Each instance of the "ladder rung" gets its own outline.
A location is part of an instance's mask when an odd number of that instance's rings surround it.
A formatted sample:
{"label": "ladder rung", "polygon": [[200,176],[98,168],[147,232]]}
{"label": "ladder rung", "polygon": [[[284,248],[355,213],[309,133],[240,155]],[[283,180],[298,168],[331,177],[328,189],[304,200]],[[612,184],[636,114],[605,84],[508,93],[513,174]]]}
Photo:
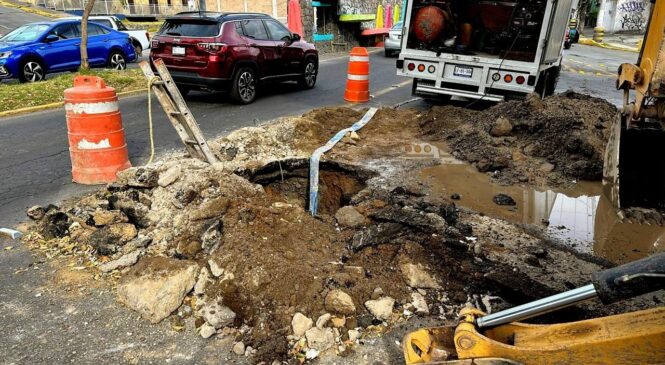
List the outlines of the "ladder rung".
{"label": "ladder rung", "polygon": [[189,139],[188,139],[184,141],[186,144],[193,145],[199,145],[199,142],[195,140]]}
{"label": "ladder rung", "polygon": [[181,112],[177,111],[170,111],[169,114],[171,115],[175,115],[173,116],[177,115],[181,115]]}

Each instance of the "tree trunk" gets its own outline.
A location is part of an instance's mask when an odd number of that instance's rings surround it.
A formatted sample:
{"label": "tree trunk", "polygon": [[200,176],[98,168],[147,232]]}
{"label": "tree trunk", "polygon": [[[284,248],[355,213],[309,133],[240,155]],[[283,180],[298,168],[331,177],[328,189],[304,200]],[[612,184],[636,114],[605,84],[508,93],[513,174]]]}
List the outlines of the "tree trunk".
{"label": "tree trunk", "polygon": [[91,12],[94,6],[95,0],[88,0],[84,9],[81,22],[81,41],[80,45],[81,63],[81,70],[88,70],[89,68],[87,47],[88,39],[88,19]]}

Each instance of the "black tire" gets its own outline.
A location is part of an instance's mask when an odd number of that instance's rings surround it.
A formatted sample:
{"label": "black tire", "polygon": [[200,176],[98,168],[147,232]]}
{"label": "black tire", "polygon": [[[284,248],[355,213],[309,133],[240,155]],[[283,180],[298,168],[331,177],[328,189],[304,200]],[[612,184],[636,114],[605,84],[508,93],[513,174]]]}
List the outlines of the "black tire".
{"label": "black tire", "polygon": [[546,85],[545,92],[545,96],[549,96],[554,95],[559,79],[560,76],[561,66],[557,66],[559,67],[555,67],[548,69],[549,73],[548,82]]}
{"label": "black tire", "polygon": [[388,50],[389,49],[384,49],[385,58],[386,57],[392,57],[392,53],[393,55],[392,51]]}
{"label": "black tire", "polygon": [[125,70],[127,66],[126,63],[126,58],[123,52],[122,52],[118,50],[112,50],[110,54],[109,55],[107,62],[107,67],[111,69],[118,70]]}
{"label": "black tire", "polygon": [[317,79],[318,73],[318,68],[316,60],[310,58],[305,61],[304,69],[303,74],[298,80],[298,85],[303,89],[311,89],[315,87]]}
{"label": "black tire", "polygon": [[564,49],[568,50],[569,49],[570,49],[572,44],[571,43],[570,41],[566,41],[565,43],[564,41]]}
{"label": "black tire", "polygon": [[42,62],[38,60],[34,59],[28,59],[21,62],[20,72],[18,76],[21,83],[29,83],[43,81],[46,75],[46,70]]}
{"label": "black tire", "polygon": [[231,99],[236,103],[244,105],[252,103],[256,98],[258,81],[257,80],[256,73],[252,68],[246,67],[241,67],[236,72],[233,79],[233,83],[230,94]]}

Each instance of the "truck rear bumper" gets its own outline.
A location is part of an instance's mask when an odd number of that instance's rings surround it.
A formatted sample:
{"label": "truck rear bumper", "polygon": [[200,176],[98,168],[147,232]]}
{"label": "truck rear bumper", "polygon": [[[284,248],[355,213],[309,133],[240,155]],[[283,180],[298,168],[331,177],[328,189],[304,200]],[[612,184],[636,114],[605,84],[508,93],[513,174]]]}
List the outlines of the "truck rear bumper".
{"label": "truck rear bumper", "polygon": [[505,97],[501,95],[483,94],[453,89],[443,88],[439,88],[431,86],[423,85],[416,80],[416,86],[414,90],[414,94],[419,95],[447,95],[456,96],[473,99],[480,99],[497,102],[503,101]]}

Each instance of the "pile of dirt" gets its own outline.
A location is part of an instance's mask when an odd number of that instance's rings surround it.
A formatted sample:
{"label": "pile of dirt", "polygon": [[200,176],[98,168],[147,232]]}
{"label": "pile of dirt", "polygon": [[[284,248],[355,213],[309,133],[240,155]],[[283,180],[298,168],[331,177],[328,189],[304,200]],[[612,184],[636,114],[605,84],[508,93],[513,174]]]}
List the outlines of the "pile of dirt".
{"label": "pile of dirt", "polygon": [[492,172],[494,180],[505,183],[529,183],[534,185],[555,187],[569,184],[574,180],[598,180],[602,178],[604,151],[612,121],[617,111],[615,107],[604,100],[570,91],[540,100],[535,94],[522,101],[511,101],[498,104],[485,110],[478,111],[450,106],[434,107],[419,120],[423,137],[447,141],[455,157],[472,163],[482,172]]}
{"label": "pile of dirt", "polygon": [[[416,315],[454,321],[461,306],[472,305],[487,311],[583,285],[602,265],[553,246],[513,224],[463,211],[446,198],[432,196],[427,187],[416,180],[423,161],[399,159],[404,141],[417,141],[419,115],[414,111],[381,110],[357,138],[345,137],[321,164],[320,213],[316,218],[308,214],[308,155],[338,130],[358,120],[363,113],[345,108],[328,108],[260,127],[241,130],[228,137],[210,143],[223,161],[212,166],[180,155],[148,166],[120,172],[118,182],[87,196],[57,206],[33,207],[27,213],[35,224],[25,242],[52,255],[64,252],[76,255],[99,275],[117,286],[118,300],[153,323],[169,318],[174,329],[193,328],[204,337],[232,335],[239,344],[236,353],[252,357],[256,362],[291,359],[296,364],[328,352],[351,357],[363,338],[381,332]],[[614,310],[586,306],[568,312],[567,320]]]}

